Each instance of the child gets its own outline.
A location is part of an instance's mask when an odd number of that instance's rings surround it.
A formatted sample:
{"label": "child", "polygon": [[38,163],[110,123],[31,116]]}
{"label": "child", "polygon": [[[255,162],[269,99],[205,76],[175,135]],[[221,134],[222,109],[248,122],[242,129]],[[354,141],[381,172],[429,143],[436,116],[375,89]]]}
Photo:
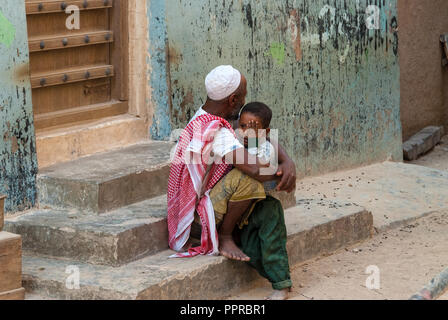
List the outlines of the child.
{"label": "child", "polygon": [[[266,299],[282,300],[287,298],[292,286],[290,279],[288,257],[286,250],[286,240],[287,236],[283,210],[279,201],[270,196],[270,192],[274,191],[278,183],[276,180],[263,183],[266,194],[266,200],[257,203],[257,214],[251,217],[247,225],[238,232],[241,239],[242,249],[251,259],[249,263],[264,277],[270,281],[275,292]],[[252,155],[256,155],[260,162],[270,165],[265,174],[269,175],[276,172],[278,167],[277,153],[273,145],[268,141],[272,111],[267,105],[259,102],[246,104],[240,114],[238,134],[244,139],[244,145]]]}
{"label": "child", "polygon": [[[251,200],[253,203],[246,212],[238,223],[233,233],[235,242],[239,244],[242,250],[250,259],[240,259],[247,262],[259,272],[259,274],[271,282],[274,292],[268,299],[286,299],[292,286],[286,245],[287,235],[283,210],[281,202],[268,194],[276,188],[277,181],[271,181],[263,183],[254,180],[235,168],[223,178],[219,182],[210,192],[210,198],[213,204],[217,229],[220,230],[225,216],[231,211],[230,206],[241,201]],[[267,139],[270,132],[269,127],[273,112],[263,103],[255,102],[246,105],[240,113],[239,126],[238,132],[250,154],[257,156],[259,162],[266,165],[266,175],[275,175],[278,166],[277,161],[277,153],[274,147]],[[191,229],[191,241],[197,243],[201,240],[201,225],[198,215],[196,214]],[[235,193],[235,188],[241,191]]]}
{"label": "child", "polygon": [[[269,126],[272,118],[272,110],[266,105],[259,102],[253,102],[255,103],[250,103],[243,107],[240,114],[238,134],[244,139],[244,145],[248,150],[249,153],[258,157],[260,162],[270,166],[265,169],[266,174],[271,174],[277,172],[278,164],[277,154],[273,145],[268,140],[270,130]],[[277,181],[270,181],[263,184],[266,192],[274,191],[278,183]]]}

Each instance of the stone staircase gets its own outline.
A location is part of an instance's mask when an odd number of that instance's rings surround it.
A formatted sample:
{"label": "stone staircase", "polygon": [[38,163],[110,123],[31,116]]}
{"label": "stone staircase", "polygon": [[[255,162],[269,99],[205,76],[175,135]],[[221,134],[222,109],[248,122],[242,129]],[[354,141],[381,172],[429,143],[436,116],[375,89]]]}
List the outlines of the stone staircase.
{"label": "stone staircase", "polygon": [[[173,252],[168,250],[166,218],[166,191],[169,168],[169,154],[174,144],[164,142],[145,142],[120,149],[75,160],[43,169],[38,176],[39,208],[5,219],[5,230],[22,235],[23,240],[23,284],[29,295],[49,299],[218,299],[248,286],[259,277],[253,269],[241,262],[230,261],[222,257],[197,257],[193,259],[168,259]],[[317,256],[363,240],[372,235],[373,221],[371,213],[353,203],[340,203],[319,199],[298,201],[294,207],[284,211],[288,229],[288,250],[292,265]],[[79,271],[80,288],[72,288],[66,284],[73,266]]]}

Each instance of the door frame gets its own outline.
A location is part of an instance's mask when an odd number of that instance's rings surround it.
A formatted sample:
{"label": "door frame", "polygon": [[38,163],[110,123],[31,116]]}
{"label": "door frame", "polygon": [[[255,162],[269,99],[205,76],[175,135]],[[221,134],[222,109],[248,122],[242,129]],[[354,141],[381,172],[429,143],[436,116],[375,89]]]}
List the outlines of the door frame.
{"label": "door frame", "polygon": [[114,0],[113,6],[110,10],[110,27],[114,34],[114,42],[111,43],[110,52],[110,62],[117,71],[115,75],[112,79],[111,92],[111,99],[114,99],[118,101],[129,101],[129,37],[129,8],[127,0]]}
{"label": "door frame", "polygon": [[143,119],[148,125],[148,130],[152,119],[153,108],[150,103],[151,99],[150,76],[150,66],[148,62],[149,58],[149,47],[148,34],[149,30],[148,23],[148,11],[147,0],[126,0],[128,15],[128,21],[127,19],[129,40],[128,45],[128,91],[129,113]]}

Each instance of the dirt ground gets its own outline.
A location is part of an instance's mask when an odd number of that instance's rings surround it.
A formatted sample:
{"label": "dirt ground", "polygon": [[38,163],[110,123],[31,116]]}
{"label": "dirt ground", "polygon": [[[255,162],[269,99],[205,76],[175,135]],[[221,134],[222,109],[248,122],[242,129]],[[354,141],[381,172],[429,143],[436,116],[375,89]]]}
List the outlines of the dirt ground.
{"label": "dirt ground", "polygon": [[[329,256],[317,258],[291,268],[291,274],[294,285],[293,291],[290,295],[291,300],[331,299],[356,300],[404,300],[408,299],[448,266],[448,251],[447,247],[448,239],[448,209],[419,219],[403,227],[377,234],[371,239],[355,246],[342,249]],[[412,163],[441,170],[448,170],[448,136],[445,136],[441,144],[432,151]],[[270,284],[263,279],[256,283],[251,290],[234,295],[228,299],[262,299],[272,291]],[[372,265],[379,273],[379,289],[369,289],[371,283],[372,273],[366,269]],[[438,299],[448,301],[448,291]]]}

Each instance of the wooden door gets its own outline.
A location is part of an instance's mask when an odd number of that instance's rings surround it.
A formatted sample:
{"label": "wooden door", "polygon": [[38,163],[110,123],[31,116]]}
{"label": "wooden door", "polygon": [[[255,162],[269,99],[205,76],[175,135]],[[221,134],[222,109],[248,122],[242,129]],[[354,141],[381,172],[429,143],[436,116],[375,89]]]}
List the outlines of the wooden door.
{"label": "wooden door", "polygon": [[[27,17],[30,55],[30,68],[35,126],[37,131],[55,127],[68,126],[73,124],[128,113],[127,96],[127,23],[126,0],[25,0]],[[74,12],[66,13],[66,8],[73,5],[79,7],[79,29],[68,30],[66,22]]]}

